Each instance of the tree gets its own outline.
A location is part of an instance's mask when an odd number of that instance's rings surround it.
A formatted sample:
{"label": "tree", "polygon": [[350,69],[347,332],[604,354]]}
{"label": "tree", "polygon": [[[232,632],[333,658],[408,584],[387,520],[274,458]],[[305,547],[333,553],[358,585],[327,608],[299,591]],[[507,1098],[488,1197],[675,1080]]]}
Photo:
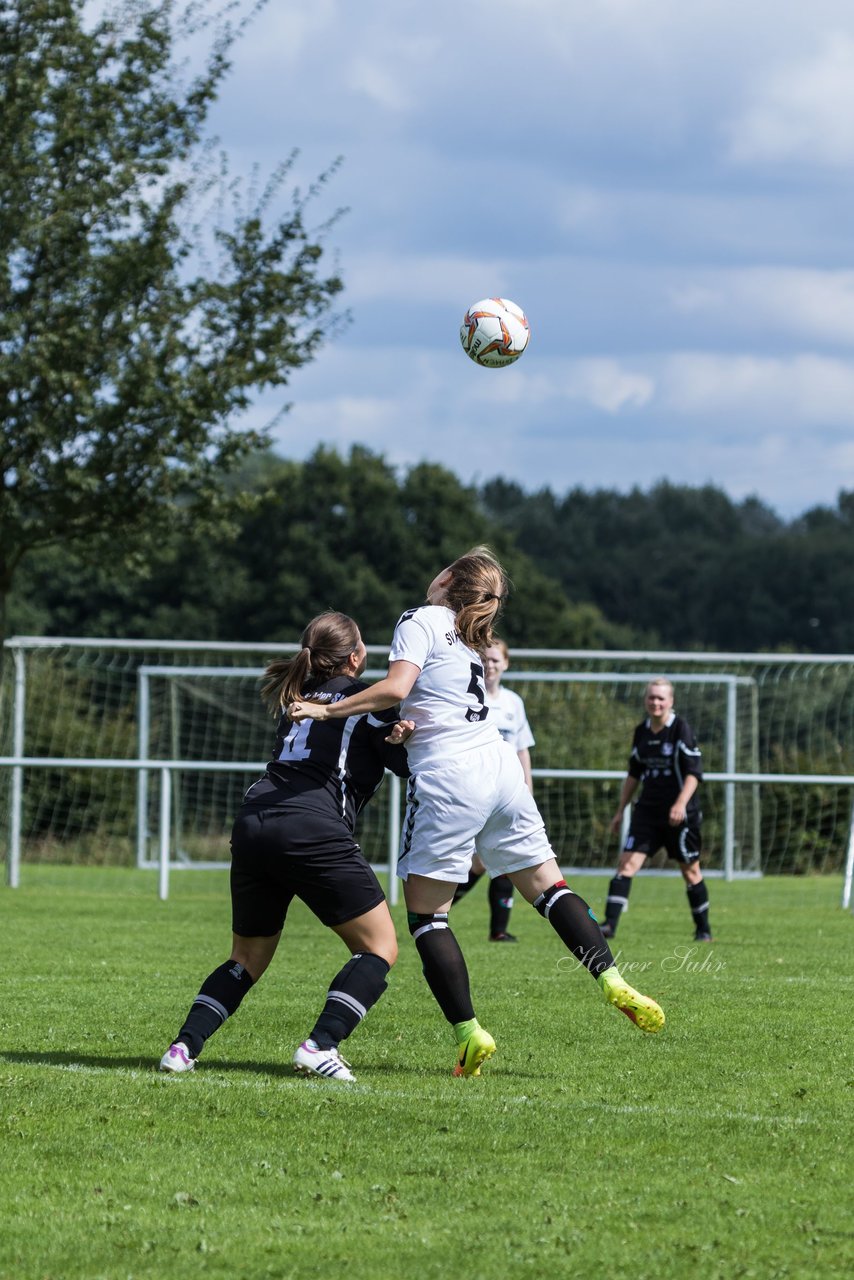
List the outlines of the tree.
{"label": "tree", "polygon": [[311,615],[331,606],[355,616],[368,643],[387,644],[399,613],[418,602],[437,570],[476,542],[492,543],[510,573],[514,586],[498,629],[513,647],[627,647],[638,638],[611,626],[593,604],[571,605],[558,584],[517,549],[509,535],[483,514],[476,491],[439,466],[423,462],[400,473],[380,456],[356,445],[347,458],[321,447],[305,462],[288,461],[268,451],[248,458],[227,482],[255,498],[231,531],[210,534],[184,529],[162,539],[146,560],[145,574],[116,574],[109,562],[85,566],[61,548],[50,548],[32,555],[25,593],[16,587],[11,596],[10,619],[21,629],[63,635],[273,641],[295,640]]}
{"label": "tree", "polygon": [[[328,174],[268,227],[268,204],[289,174],[287,162],[274,176],[259,201],[212,228],[217,267],[201,266],[194,227],[205,119],[229,66],[229,53],[239,32],[205,11],[206,0],[178,15],[173,0],[135,0],[86,27],[83,0],[18,0],[0,4],[0,599],[0,641],[4,632],[6,601],[19,565],[32,551],[65,542],[111,559],[118,577],[124,559],[144,554],[181,526],[203,534],[231,510],[221,479],[264,441],[265,433],[241,430],[236,420],[259,389],[286,385],[291,371],[312,358],[337,319],[331,309],[342,282],[320,272],[322,234],[305,227],[306,206]],[[183,88],[173,52],[181,36],[198,37],[200,26],[212,34],[204,68]]]}

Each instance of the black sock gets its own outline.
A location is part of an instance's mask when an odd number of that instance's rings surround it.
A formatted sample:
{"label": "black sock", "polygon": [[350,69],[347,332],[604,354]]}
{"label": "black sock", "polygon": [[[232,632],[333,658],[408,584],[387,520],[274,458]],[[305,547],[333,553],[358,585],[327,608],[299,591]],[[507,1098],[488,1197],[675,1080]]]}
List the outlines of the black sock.
{"label": "black sock", "polygon": [[628,899],[632,884],[632,877],[617,874],[610,881],[605,907],[605,919],[615,932],[621,913],[628,904]]}
{"label": "black sock", "polygon": [[197,1058],[208,1038],[235,1012],[254,981],[246,969],[236,961],[229,960],[212,972],[203,984],[176,1039],[186,1045],[190,1057]]}
{"label": "black sock", "polygon": [[409,930],[414,939],[422,961],[423,973],[429,987],[447,1020],[453,1025],[474,1018],[466,963],[456,938],[447,923],[447,913],[425,914],[408,912]]}
{"label": "black sock", "polygon": [[707,888],[704,879],[687,887],[687,895],[696,931],[703,933],[711,933],[709,922],[709,897]]}
{"label": "black sock", "polygon": [[560,880],[536,898],[533,905],[548,921],[575,958],[596,978],[614,964],[613,956],[596,920],[587,903],[580,897],[568,888],[565,881]]}
{"label": "black sock", "polygon": [[467,883],[458,885],[453,898],[452,905],[458,901],[468,893],[479,881],[485,873],[481,872],[470,871]]}
{"label": "black sock", "polygon": [[353,1031],[366,1014],[380,998],[388,986],[385,980],[391,966],[384,959],[372,953],[356,953],[330,983],[325,1005],[310,1035],[311,1039],[322,1049],[334,1048]]}
{"label": "black sock", "polygon": [[493,936],[506,933],[508,928],[511,910],[513,905],[513,884],[508,876],[499,876],[490,881],[489,888],[490,922],[490,934]]}

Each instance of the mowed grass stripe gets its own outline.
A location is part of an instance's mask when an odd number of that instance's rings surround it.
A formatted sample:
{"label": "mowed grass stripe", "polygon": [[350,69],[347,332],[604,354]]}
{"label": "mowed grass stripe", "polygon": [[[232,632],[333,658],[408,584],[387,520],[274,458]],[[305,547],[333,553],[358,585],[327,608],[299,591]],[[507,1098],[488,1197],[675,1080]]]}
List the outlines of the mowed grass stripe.
{"label": "mowed grass stripe", "polygon": [[[295,1077],[294,1081],[218,1074],[216,1066],[179,1078],[171,1078],[149,1066],[139,1068],[100,1066],[81,1063],[51,1063],[23,1057],[15,1059],[16,1064],[44,1070],[79,1074],[118,1076],[156,1088],[186,1088],[264,1091],[272,1088],[301,1090],[328,1089],[327,1082]],[[683,1108],[666,1105],[632,1105],[564,1098],[537,1099],[526,1096],[515,1098],[503,1095],[502,1104],[553,1109],[605,1112],[616,1115],[639,1115],[708,1121],[723,1120],[741,1123],[809,1125],[823,1123],[823,1118],[800,1114],[796,1116],[762,1115],[705,1106]],[[400,1100],[410,1104],[431,1102],[440,1105],[447,1100],[447,1091],[431,1094],[424,1088],[404,1089],[359,1081],[350,1084],[333,1086],[347,1091],[348,1099],[367,1095]],[[486,1080],[459,1082],[453,1088],[469,1090],[464,1100],[467,1105],[491,1108],[495,1100]],[[0,1062],[9,1061],[0,1053]]]}
{"label": "mowed grass stripe", "polygon": [[[715,972],[673,966],[691,940],[681,884],[639,879],[618,942],[635,984],[660,998],[669,1018],[663,1034],[645,1037],[603,1003],[588,976],[567,964],[553,934],[527,907],[516,907],[517,947],[496,948],[485,941],[486,893],[474,892],[455,911],[455,926],[468,953],[478,1008],[500,1048],[481,1080],[454,1081],[450,1036],[425,987],[399,908],[401,955],[387,995],[347,1047],[360,1080],[350,1088],[293,1077],[289,1062],[344,954],[340,944],[297,907],[271,971],[207,1048],[196,1073],[179,1081],[154,1070],[201,980],[227,951],[229,918],[225,878],[217,873],[176,877],[172,901],[158,904],[146,873],[26,867],[22,890],[0,893],[5,962],[0,980],[0,1279],[26,1280],[307,1277],[346,1271],[348,1280],[437,1279],[460,1269],[488,1276],[681,1280],[685,1277],[843,1277],[854,1273],[854,1234],[849,1215],[853,1086],[849,1042],[854,920],[839,909],[840,881],[800,879],[712,885]],[[607,877],[574,885],[600,908]]]}

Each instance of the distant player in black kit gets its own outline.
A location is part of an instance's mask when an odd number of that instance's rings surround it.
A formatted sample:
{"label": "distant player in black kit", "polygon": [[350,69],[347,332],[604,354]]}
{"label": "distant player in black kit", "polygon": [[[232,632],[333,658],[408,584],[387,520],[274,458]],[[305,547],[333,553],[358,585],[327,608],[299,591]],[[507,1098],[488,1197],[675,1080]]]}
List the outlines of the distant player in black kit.
{"label": "distant player in black kit", "polygon": [[664,846],[669,858],[678,862],[687,887],[687,894],[695,929],[695,941],[711,942],[708,893],[699,862],[701,847],[701,814],[695,794],[702,779],[701,754],[690,725],[673,711],[673,686],[668,679],[658,678],[648,683],[644,697],[648,718],[636,727],[627,775],[622,785],[619,807],[611,819],[610,830],[619,834],[625,810],[640,785],[642,790],[633,812],[629,834],[614,877],[610,882],[602,931],[606,938],[614,938],[621,913],[627,905],[633,878],[648,858]]}
{"label": "distant player in black kit", "polygon": [[207,1039],[232,1015],[273,959],[292,898],[299,897],[319,919],[341,937],[352,957],[331,982],[323,1010],[308,1038],[296,1049],[293,1061],[298,1071],[345,1082],[355,1078],[337,1049],[385,991],[388,972],[397,959],[397,940],[382,888],[353,836],[357,814],[381,783],[385,766],[404,777],[409,771],[401,741],[407,726],[396,729],[396,710],[327,721],[290,722],[284,710],[298,696],[332,704],[369,687],[358,678],[366,667],[366,650],[356,625],[347,615],[330,611],[312,619],[302,636],[302,650],[292,658],[272,662],[267,669],[261,695],[279,718],[274,754],[263,777],[249,788],[233,825],[231,877],[233,943],[230,958],[206,978],[178,1034],[160,1062],[160,1070],[175,1073],[191,1071]]}

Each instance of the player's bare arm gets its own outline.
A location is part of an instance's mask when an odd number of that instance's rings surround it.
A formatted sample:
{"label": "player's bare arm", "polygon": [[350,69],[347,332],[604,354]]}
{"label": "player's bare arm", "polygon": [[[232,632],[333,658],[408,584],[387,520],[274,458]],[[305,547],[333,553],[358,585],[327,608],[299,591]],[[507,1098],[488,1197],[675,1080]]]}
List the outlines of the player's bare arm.
{"label": "player's bare arm", "polygon": [[388,675],[373,685],[349,697],[330,703],[322,703],[309,700],[298,700],[288,704],[288,717],[298,724],[307,719],[322,720],[347,717],[390,708],[401,702],[408,696],[421,670],[416,665],[403,660],[390,663]]}
{"label": "player's bare arm", "polygon": [[618,833],[621,827],[624,811],[631,801],[639,785],[639,780],[632,775],[627,774],[622,784],[619,806],[610,822],[611,833]]}

